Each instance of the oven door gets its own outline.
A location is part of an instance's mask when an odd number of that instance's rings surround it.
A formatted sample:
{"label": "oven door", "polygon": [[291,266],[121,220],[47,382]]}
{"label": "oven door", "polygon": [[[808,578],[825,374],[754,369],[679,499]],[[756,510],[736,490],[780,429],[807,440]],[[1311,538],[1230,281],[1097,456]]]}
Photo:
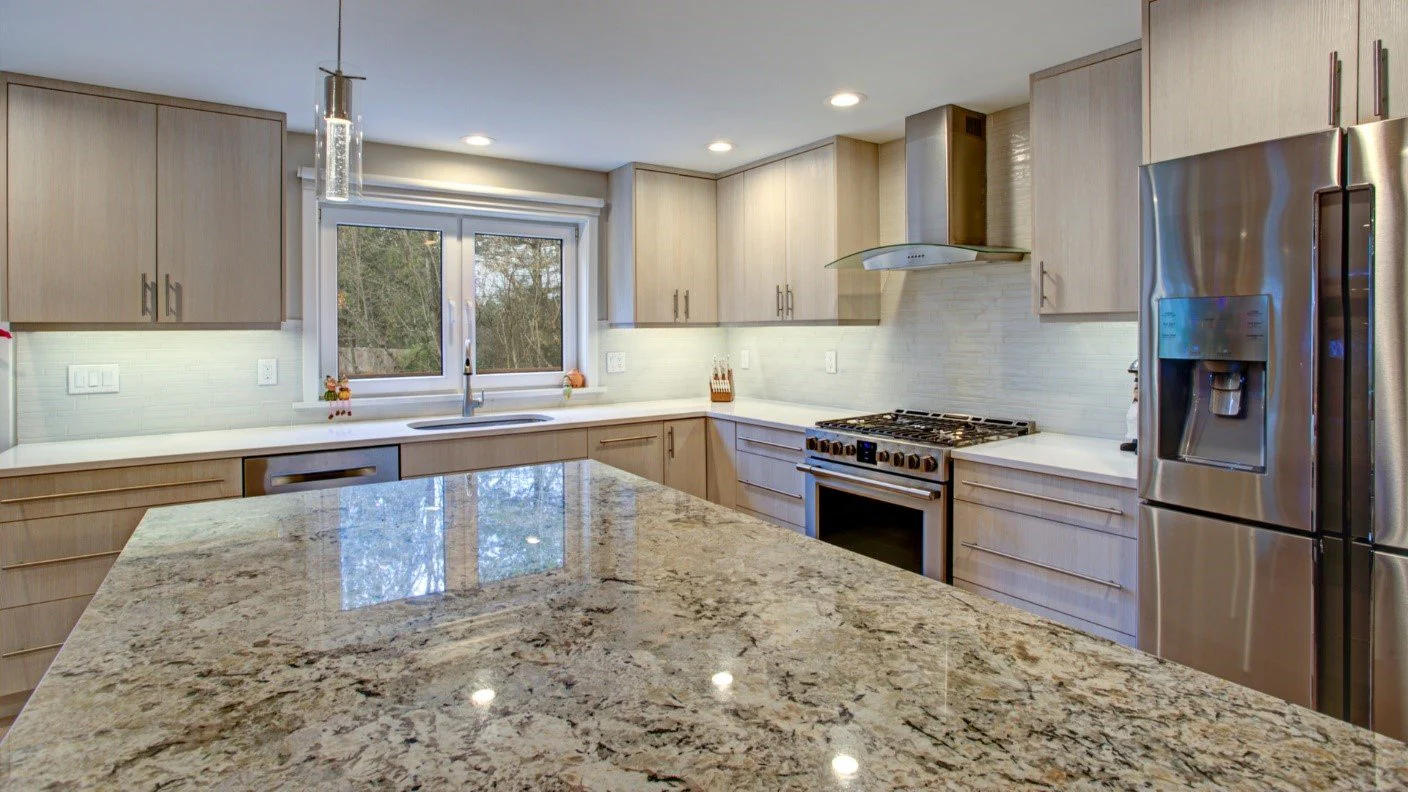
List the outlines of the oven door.
{"label": "oven door", "polygon": [[809,458],[797,468],[805,474],[804,495],[806,530],[808,536],[937,580],[948,581],[948,568],[946,499],[941,484]]}

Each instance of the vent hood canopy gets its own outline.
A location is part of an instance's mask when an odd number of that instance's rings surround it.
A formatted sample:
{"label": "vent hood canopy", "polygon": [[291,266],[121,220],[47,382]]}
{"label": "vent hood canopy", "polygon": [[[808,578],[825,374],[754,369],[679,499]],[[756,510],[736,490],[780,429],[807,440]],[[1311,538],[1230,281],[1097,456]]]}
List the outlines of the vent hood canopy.
{"label": "vent hood canopy", "polygon": [[831,269],[902,270],[925,269],[959,264],[1021,260],[1029,251],[1018,248],[986,246],[986,116],[954,105],[946,105],[905,118],[907,243],[877,247],[851,254],[825,266]]}

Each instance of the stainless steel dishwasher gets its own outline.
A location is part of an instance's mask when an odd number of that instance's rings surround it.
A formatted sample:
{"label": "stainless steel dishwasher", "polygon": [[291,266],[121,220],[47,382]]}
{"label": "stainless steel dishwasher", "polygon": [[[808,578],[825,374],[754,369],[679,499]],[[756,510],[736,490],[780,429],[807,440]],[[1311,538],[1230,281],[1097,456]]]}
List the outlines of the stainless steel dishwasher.
{"label": "stainless steel dishwasher", "polygon": [[243,463],[244,496],[252,496],[341,487],[399,480],[399,446],[383,446],[244,458]]}

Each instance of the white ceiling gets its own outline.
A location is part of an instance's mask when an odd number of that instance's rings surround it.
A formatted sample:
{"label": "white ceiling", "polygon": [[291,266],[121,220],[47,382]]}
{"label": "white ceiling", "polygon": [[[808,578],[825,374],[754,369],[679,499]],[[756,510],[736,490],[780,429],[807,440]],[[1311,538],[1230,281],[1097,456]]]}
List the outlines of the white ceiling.
{"label": "white ceiling", "polygon": [[[634,160],[716,172],[834,133],[881,141],[900,136],[905,115],[950,101],[986,112],[1025,102],[1028,73],[1139,37],[1139,0],[413,0],[345,0],[344,58],[368,76],[359,100],[369,140],[468,152],[459,137],[482,131],[500,142],[476,153],[604,170]],[[292,129],[310,130],[316,63],[335,54],[335,0],[0,0],[0,69],[285,111]],[[870,100],[844,112],[823,104],[826,96],[840,89],[863,92]],[[722,156],[704,149],[716,137],[733,140],[737,148]]]}

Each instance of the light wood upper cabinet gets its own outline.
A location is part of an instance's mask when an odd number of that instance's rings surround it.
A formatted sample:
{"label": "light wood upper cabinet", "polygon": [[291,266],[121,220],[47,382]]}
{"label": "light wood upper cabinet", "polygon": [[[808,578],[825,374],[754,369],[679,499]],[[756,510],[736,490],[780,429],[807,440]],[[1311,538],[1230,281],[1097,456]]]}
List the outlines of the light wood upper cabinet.
{"label": "light wood upper cabinet", "polygon": [[727,323],[778,321],[783,318],[783,293],[787,268],[786,202],[787,172],[785,161],[778,161],[726,177],[719,182],[719,312],[721,321]]}
{"label": "light wood upper cabinet", "polygon": [[[1144,56],[1148,60],[1147,139],[1146,161],[1154,162],[1305,133],[1351,123],[1359,116],[1359,0],[1149,0],[1146,5]],[[1397,6],[1380,16],[1404,18],[1401,0],[1379,0],[1384,7]],[[1338,88],[1332,88],[1332,55],[1339,62]]]}
{"label": "light wood upper cabinet", "polygon": [[633,164],[611,172],[609,189],[611,197],[609,244],[610,287],[608,294],[608,310],[611,322],[618,325],[714,324],[718,322],[716,188],[713,178],[662,171]]}
{"label": "light wood upper cabinet", "polygon": [[113,98],[8,83],[7,187],[8,245],[8,319],[14,322],[119,323],[152,321],[153,305],[143,291],[143,275],[149,284],[156,280],[156,235],[157,119],[156,106]]}
{"label": "light wood upper cabinet", "polygon": [[7,189],[3,215],[8,230],[4,261],[9,321],[39,324],[141,324],[178,322],[217,325],[272,325],[283,316],[283,114],[12,74],[2,74]]}
{"label": "light wood upper cabinet", "polygon": [[708,494],[707,463],[707,446],[709,441],[704,418],[693,418],[666,422],[664,426],[665,436],[665,452],[663,481],[665,485],[685,492],[700,498],[706,498]]}
{"label": "light wood upper cabinet", "polygon": [[[1403,0],[1360,0],[1359,43],[1359,121],[1364,122],[1408,116],[1408,3]],[[1382,98],[1376,106],[1375,91],[1379,92]],[[1377,76],[1375,61],[1376,56],[1379,60]]]}
{"label": "light wood upper cabinet", "polygon": [[837,219],[836,156],[835,146],[826,146],[786,158],[786,227],[787,279],[784,310],[787,318],[806,321],[834,319],[837,315],[838,280],[836,272],[825,269],[825,265],[836,259],[836,223]]}
{"label": "light wood upper cabinet", "polygon": [[177,107],[159,107],[158,132],[157,268],[162,278],[160,321],[220,323],[279,322],[282,316],[282,204],[280,179],[283,143],[282,125],[276,121]]}
{"label": "light wood upper cabinet", "polygon": [[1138,310],[1140,257],[1139,174],[1141,147],[1140,52],[1136,43],[1034,75],[1031,83],[1032,173],[1034,239],[1033,296],[1035,309],[1042,314],[1079,314],[1133,312]]}

